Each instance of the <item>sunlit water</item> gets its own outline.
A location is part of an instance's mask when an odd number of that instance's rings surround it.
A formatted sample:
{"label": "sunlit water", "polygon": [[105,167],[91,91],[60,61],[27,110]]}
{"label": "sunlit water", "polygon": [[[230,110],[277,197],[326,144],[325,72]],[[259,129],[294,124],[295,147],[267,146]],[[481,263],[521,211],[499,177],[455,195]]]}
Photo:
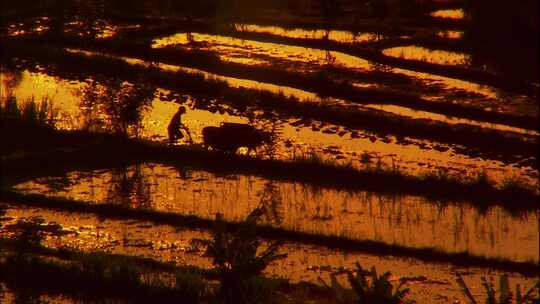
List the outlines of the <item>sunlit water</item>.
{"label": "sunlit water", "polygon": [[[97,25],[90,26],[84,22],[80,21],[65,22],[63,29],[64,34],[70,36],[87,37],[89,34],[94,36],[97,39],[107,39],[112,38],[127,30],[131,30],[140,28],[141,24],[113,24],[108,21],[103,20],[99,20]],[[32,35],[49,33],[51,30],[51,19],[47,16],[43,16],[35,19],[11,24],[7,25],[6,32],[7,36],[15,36]],[[91,32],[84,32],[91,29]]]}
{"label": "sunlit water", "polygon": [[[314,121],[297,124],[292,120],[279,123],[280,139],[277,144],[277,157],[286,159],[303,154],[316,153],[326,158],[346,162],[351,161],[355,166],[362,167],[369,165],[374,166],[380,160],[383,165],[392,166],[397,165],[405,172],[416,174],[441,170],[462,176],[472,176],[480,171],[485,170],[494,181],[502,181],[506,176],[517,175],[531,183],[535,183],[538,173],[527,165],[510,167],[501,161],[474,158],[456,152],[451,147],[427,141],[408,139],[408,143],[402,143],[392,136],[381,138],[360,130],[348,130],[338,126]],[[23,102],[32,97],[39,102],[45,97],[49,97],[58,113],[57,127],[64,129],[84,129],[86,120],[80,109],[80,90],[86,83],[64,80],[41,73],[34,73],[23,71],[17,84],[10,87],[9,91],[17,97],[19,102]],[[165,142],[168,138],[167,127],[172,117],[178,109],[178,104],[170,101],[176,97],[169,97],[173,92],[159,89],[149,109],[142,113],[141,129],[138,133],[144,138]],[[202,143],[202,129],[207,126],[218,126],[223,122],[233,122],[248,123],[248,118],[237,114],[229,114],[188,108],[187,113],[182,116],[182,121],[188,128],[191,136],[195,143]],[[175,94],[191,103],[194,97],[181,93]],[[1,90],[8,94],[8,90]]]}
{"label": "sunlit water", "polygon": [[470,63],[470,55],[466,54],[440,50],[433,50],[422,47],[411,45],[407,46],[395,47],[383,50],[383,54],[388,56],[400,58],[408,60],[418,60],[443,65],[466,66]]}
{"label": "sunlit water", "polygon": [[[20,219],[27,219],[38,215],[43,217],[47,222],[61,225],[64,231],[72,233],[59,236],[48,237],[43,245],[54,248],[65,247],[86,252],[99,251],[151,258],[165,262],[171,262],[181,265],[193,265],[207,269],[211,267],[211,260],[203,255],[203,248],[194,249],[191,244],[193,238],[206,239],[210,237],[209,232],[187,229],[178,229],[170,226],[129,219],[104,219],[90,214],[71,212],[53,211],[48,209],[11,206],[5,215],[11,219],[6,225]],[[415,259],[390,256],[382,256],[328,249],[320,246],[300,244],[285,242],[280,251],[288,255],[285,259],[271,264],[265,272],[265,276],[275,276],[289,279],[293,282],[305,281],[320,284],[319,276],[329,284],[329,274],[342,269],[355,269],[354,262],[360,262],[363,267],[375,266],[380,273],[389,269],[392,273],[391,280],[397,283],[398,278],[424,277],[426,279],[407,283],[406,287],[411,288],[410,298],[424,303],[447,304],[450,298],[464,300],[454,279],[455,271],[461,272],[474,294],[483,294],[480,276],[497,276],[502,273],[488,268],[482,269],[445,264],[421,262]],[[527,278],[510,273],[510,279],[513,286],[517,283],[524,287],[530,287],[534,282],[535,278]]]}
{"label": "sunlit water", "polygon": [[[226,36],[196,33],[188,33],[184,32],[153,40],[153,48],[173,47],[192,48],[214,52],[221,60],[251,65],[267,65],[297,71],[315,71],[321,67],[327,65],[339,66],[356,71],[370,71],[381,69],[388,73],[401,74],[419,81],[428,86],[437,86],[448,92],[462,92],[461,96],[472,95],[464,99],[477,104],[485,104],[490,111],[502,111],[517,100],[522,101],[523,97],[515,94],[511,94],[489,86],[482,85],[468,81],[388,66],[382,66],[361,58],[330,50],[325,50],[296,46],[242,39]],[[425,94],[424,98],[435,101],[440,99],[443,94],[439,93],[435,95]],[[514,105],[509,109],[515,109]]]}
{"label": "sunlit water", "polygon": [[463,38],[464,34],[464,32],[460,31],[455,31],[449,30],[447,31],[439,31],[436,33],[438,37],[448,39],[459,39]]}
{"label": "sunlit water", "polygon": [[480,122],[478,121],[460,118],[424,111],[411,109],[406,107],[391,105],[382,105],[373,104],[364,106],[367,108],[371,108],[401,115],[406,117],[410,117],[416,119],[429,119],[434,121],[438,121],[450,124],[463,124],[488,128],[530,135],[538,136],[540,132],[533,130],[528,130],[520,128],[512,127],[505,125],[492,123]]}
{"label": "sunlit water", "polygon": [[467,252],[473,255],[510,259],[516,261],[538,261],[538,214],[534,211],[515,217],[497,206],[484,212],[463,203],[440,203],[414,196],[385,195],[365,192],[346,192],[322,188],[315,188],[299,183],[274,181],[252,176],[234,175],[220,176],[205,172],[174,168],[157,164],[142,164],[118,169],[68,173],[64,182],[59,178],[45,178],[17,185],[16,190],[32,193],[40,193],[90,202],[119,204],[135,208],[142,208],[212,219],[219,213],[230,221],[241,221],[256,207],[263,206],[267,212],[265,224],[296,231],[361,240],[371,240],[408,247],[423,248],[434,248],[448,252]]}
{"label": "sunlit water", "polygon": [[463,10],[464,9],[445,9],[441,10],[438,10],[431,13],[430,16],[439,18],[450,19],[458,20],[463,19],[465,18],[465,14]]}
{"label": "sunlit water", "polygon": [[[245,88],[271,92],[275,94],[281,94],[285,96],[297,98],[300,102],[307,102],[322,103],[329,106],[333,105],[352,110],[367,109],[375,109],[415,119],[429,119],[434,121],[438,121],[450,124],[464,124],[486,128],[531,135],[538,135],[537,131],[514,127],[501,124],[490,123],[474,120],[461,118],[424,111],[420,111],[401,106],[375,104],[364,106],[360,104],[352,104],[346,100],[331,98],[321,98],[317,94],[310,92],[290,87],[262,82],[225,76],[206,72],[201,70],[174,65],[157,63],[156,66],[166,71],[191,73],[195,75],[201,75],[208,80],[217,80],[226,82],[230,87],[237,88]],[[147,65],[147,62],[139,59],[124,57],[113,57],[124,60],[130,64]],[[95,53],[78,50],[69,50],[70,52],[79,53],[87,55],[97,55]]]}
{"label": "sunlit water", "polygon": [[326,39],[332,41],[344,43],[360,43],[373,41],[377,39],[377,35],[373,33],[357,33],[349,31],[336,30],[314,29],[311,30],[307,29],[297,28],[290,29],[277,26],[265,26],[253,24],[235,24],[235,29],[240,32],[262,33],[275,35],[285,37],[301,39],[318,40]]}

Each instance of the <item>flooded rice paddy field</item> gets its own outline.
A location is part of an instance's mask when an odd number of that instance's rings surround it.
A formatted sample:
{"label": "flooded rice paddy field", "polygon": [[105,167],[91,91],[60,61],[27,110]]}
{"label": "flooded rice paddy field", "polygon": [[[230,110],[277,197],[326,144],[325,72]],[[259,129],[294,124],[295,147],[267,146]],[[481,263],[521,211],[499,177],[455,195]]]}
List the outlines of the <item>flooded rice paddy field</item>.
{"label": "flooded rice paddy field", "polygon": [[[202,249],[192,247],[191,240],[196,238],[205,239],[209,238],[209,233],[198,230],[179,229],[169,226],[134,220],[117,220],[105,219],[82,213],[55,211],[48,209],[10,206],[6,215],[12,221],[40,216],[47,222],[59,224],[67,234],[56,236],[50,236],[43,242],[48,248],[66,248],[85,252],[100,251],[155,259],[162,262],[172,262],[178,265],[195,265],[207,269],[211,267],[211,260],[204,256]],[[443,263],[428,263],[409,258],[386,256],[382,257],[373,255],[329,249],[314,245],[309,245],[286,242],[281,250],[288,253],[287,259],[270,265],[265,272],[267,276],[288,278],[293,282],[305,281],[320,284],[319,277],[328,282],[330,273],[335,271],[354,268],[354,263],[360,261],[366,267],[374,266],[378,269],[392,269],[391,281],[396,281],[402,278],[411,278],[406,286],[411,288],[411,297],[421,303],[446,303],[457,300],[464,300],[454,279],[454,272],[459,271],[470,285],[472,294],[481,295],[480,276],[498,276],[500,272],[472,267],[461,267]],[[510,273],[510,282],[524,286],[531,286],[535,280]]]}
{"label": "flooded rice paddy field", "polygon": [[[538,131],[509,126],[508,125],[492,123],[446,115],[425,111],[416,110],[407,107],[388,104],[369,104],[363,105],[351,103],[346,100],[329,97],[322,97],[313,92],[282,85],[276,85],[271,83],[227,76],[206,72],[202,70],[175,65],[159,63],[153,63],[154,66],[169,72],[182,72],[203,75],[205,79],[221,81],[225,82],[231,87],[252,89],[269,92],[295,98],[302,102],[321,103],[325,105],[338,107],[353,110],[376,110],[387,113],[396,114],[400,116],[415,119],[424,119],[451,124],[461,124],[481,127],[486,128],[527,135],[539,135]],[[129,57],[109,56],[109,57],[121,60],[133,65],[149,65],[147,61]],[[68,49],[69,52],[76,54],[82,54],[87,56],[100,55],[105,54],[73,49]],[[365,87],[365,85],[354,84],[354,86]]]}
{"label": "flooded rice paddy field", "polygon": [[[209,51],[218,55],[220,59],[226,62],[231,62],[257,66],[276,67],[280,69],[298,72],[312,72],[317,71],[326,66],[342,67],[350,72],[341,79],[359,87],[368,88],[379,88],[392,91],[400,91],[417,94],[421,97],[434,102],[451,102],[485,109],[489,111],[509,113],[538,117],[538,111],[534,96],[528,96],[504,91],[497,88],[453,78],[383,65],[355,56],[336,51],[257,41],[227,36],[202,33],[191,33],[184,32],[153,40],[153,48],[183,48]],[[429,50],[425,48],[414,46],[405,46],[382,50],[384,54],[411,59],[423,60],[434,63],[467,65],[470,60],[469,55],[439,50]],[[365,73],[383,72],[387,75],[393,75],[409,79],[403,84],[392,80],[382,81],[366,81],[365,77],[356,80],[353,72]],[[283,36],[280,31],[275,31],[274,35]],[[415,90],[411,92],[411,82]],[[302,38],[302,34],[298,34],[298,38]]]}
{"label": "flooded rice paddy field", "polygon": [[[85,23],[85,20],[76,20],[68,22],[64,25],[63,32],[68,36],[75,36],[84,37],[88,34],[92,35],[97,39],[109,39],[128,31],[138,29],[142,26],[140,24],[124,23],[120,23],[103,20],[100,20],[96,26],[90,27]],[[53,26],[50,16],[41,16],[37,18],[23,19],[16,23],[9,24],[5,33],[8,37],[13,37],[29,35],[44,34],[50,31]]]}
{"label": "flooded rice paddy field", "polygon": [[[360,129],[352,129],[319,121],[288,118],[283,118],[273,121],[261,120],[262,125],[273,124],[278,132],[278,138],[273,147],[276,152],[274,157],[288,159],[314,153],[328,159],[343,163],[350,163],[359,168],[375,167],[380,164],[389,168],[397,168],[407,173],[418,174],[443,171],[455,175],[473,177],[484,170],[494,182],[500,182],[509,176],[518,176],[527,183],[534,184],[538,181],[538,173],[534,168],[535,160],[525,156],[511,159],[490,159],[459,146],[412,138],[397,138],[391,135],[383,137]],[[3,85],[7,86],[3,94],[12,93],[20,103],[32,98],[38,101],[48,97],[57,113],[57,127],[68,130],[88,128],[88,123],[93,118],[83,115],[87,113],[95,115],[94,111],[82,110],[81,99],[82,90],[91,80],[81,81],[49,75],[45,72],[33,72],[26,70],[2,73]],[[178,101],[190,106],[182,119],[195,143],[202,143],[202,129],[207,126],[218,126],[223,122],[249,123],[249,114],[235,111],[229,107],[217,105],[217,109],[197,108],[197,98],[183,92],[176,92],[158,88],[152,103],[142,114],[140,136],[160,142],[167,142],[167,127],[171,119],[178,109]],[[279,86],[269,87],[265,84],[252,81],[223,78],[234,86],[263,89],[275,92],[280,91],[298,97],[305,96],[310,93]],[[431,118],[430,112],[408,111],[401,106],[394,111],[402,111],[418,118]],[[386,110],[394,106],[375,106],[365,106],[377,110]],[[455,123],[465,123],[470,122],[457,119]],[[446,117],[438,117],[442,120],[451,121]],[[184,142],[188,143],[189,137],[185,137]]]}
{"label": "flooded rice paddy field", "polygon": [[387,195],[378,193],[358,191],[343,191],[314,187],[300,183],[275,181],[253,176],[235,175],[223,176],[202,171],[193,171],[186,168],[176,168],[150,163],[114,169],[85,172],[72,172],[62,177],[42,178],[17,185],[15,189],[26,193],[45,194],[50,196],[100,204],[118,204],[139,209],[149,209],[163,212],[197,216],[206,219],[214,219],[217,214],[222,214],[227,221],[241,222],[252,210],[261,205],[270,212],[265,224],[289,230],[319,235],[344,237],[348,239],[369,240],[407,247],[422,248],[433,248],[451,253],[466,252],[472,255],[520,261],[538,261],[538,212],[532,211],[516,216],[498,206],[484,211],[460,202],[443,203],[416,196]]}
{"label": "flooded rice paddy field", "polygon": [[[462,273],[474,295],[482,296],[481,276],[496,277],[503,273],[498,266],[473,267],[406,257],[405,250],[432,250],[442,256],[456,256],[460,253],[472,259],[484,259],[485,263],[539,263],[539,209],[515,213],[510,205],[520,202],[495,202],[496,207],[483,208],[460,201],[435,201],[426,197],[317,187],[293,181],[273,180],[254,175],[224,174],[156,163],[138,163],[89,171],[71,170],[64,175],[35,178],[30,176],[12,188],[22,194],[40,194],[50,198],[71,199],[74,203],[109,208],[119,206],[143,212],[149,211],[213,221],[219,213],[229,222],[240,222],[255,208],[262,207],[265,212],[261,225],[282,231],[335,240],[342,239],[396,248],[393,255],[365,253],[370,251],[339,249],[316,245],[312,240],[298,241],[286,240],[280,250],[288,254],[285,259],[270,265],[265,271],[266,276],[321,284],[319,277],[328,283],[331,272],[354,268],[354,262],[392,272],[391,282],[410,277],[405,286],[411,288],[410,298],[420,303],[460,303],[465,301],[455,281],[455,272]],[[469,147],[390,134],[383,136],[368,131],[275,112],[270,115],[257,108],[242,110],[227,98],[206,100],[196,93],[142,83],[153,89],[149,104],[140,112],[138,137],[165,145],[168,141],[167,126],[182,104],[188,108],[182,119],[190,134],[176,145],[203,146],[202,128],[227,122],[250,123],[261,129],[272,129],[277,140],[250,157],[296,160],[298,156],[316,155],[335,164],[349,164],[356,168],[389,168],[415,175],[438,173],[472,179],[484,171],[492,183],[503,184],[509,176],[516,178],[538,191],[537,159],[520,150],[510,157],[486,155]],[[255,68],[270,68],[308,76],[333,70],[332,80],[347,83],[360,89],[373,89],[415,96],[434,103],[452,103],[478,109],[530,118],[538,118],[538,92],[526,95],[466,80],[385,65],[332,49],[332,43],[360,47],[391,38],[369,31],[350,32],[338,29],[308,29],[235,22],[228,33],[185,32],[147,37],[148,49],[208,52],[224,63]],[[145,221],[68,211],[56,206],[32,207],[8,203],[0,235],[10,236],[5,226],[18,220],[40,216],[48,223],[58,223],[66,234],[48,236],[43,243],[48,248],[120,254],[209,269],[213,266],[202,248],[191,246],[192,239],[210,239],[210,230],[170,226],[157,221]],[[1,97],[15,96],[20,104],[31,100],[52,102],[55,128],[63,131],[84,130],[95,132],[110,132],[115,122],[101,105],[91,109],[81,102],[90,85],[104,76],[86,71],[75,74],[41,62],[35,68],[3,66],[0,72]],[[281,83],[267,83],[201,68],[173,65],[158,61],[151,64],[165,73],[190,73],[207,81],[220,81],[239,90],[259,90],[294,98],[300,103],[323,104],[346,110],[397,114],[410,120],[421,119],[445,123],[450,127],[464,125],[513,133],[524,138],[538,138],[539,131],[469,119],[429,110],[420,111],[392,103],[356,103],[351,100],[320,96],[314,92]],[[400,60],[410,60],[479,71],[474,54],[427,48],[413,43],[381,48],[380,54]],[[52,28],[47,17],[9,25],[6,36],[15,38],[46,33]],[[91,34],[98,40],[114,40],[124,31],[145,33],[144,25],[109,22],[93,29]],[[432,11],[431,18],[460,22],[469,19],[461,8]],[[149,65],[149,61],[81,49],[66,49],[73,54],[110,56],[133,65]],[[462,30],[430,28],[434,36],[454,42],[466,35]],[[510,272],[511,285],[531,286],[536,279]],[[84,30],[84,24],[75,20],[65,25],[65,34],[77,36]],[[301,40],[328,42],[327,49],[302,46]],[[45,296],[44,300],[60,303],[77,302],[64,296]],[[5,296],[8,301],[16,301],[9,288]],[[405,41],[414,37],[391,37]]]}

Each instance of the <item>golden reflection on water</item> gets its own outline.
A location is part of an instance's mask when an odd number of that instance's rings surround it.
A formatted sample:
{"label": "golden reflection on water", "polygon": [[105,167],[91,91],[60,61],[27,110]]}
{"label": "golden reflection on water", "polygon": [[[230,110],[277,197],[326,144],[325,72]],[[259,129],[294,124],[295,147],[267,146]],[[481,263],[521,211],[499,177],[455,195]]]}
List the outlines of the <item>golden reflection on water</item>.
{"label": "golden reflection on water", "polygon": [[[20,72],[20,75],[15,76],[11,73],[0,73],[2,89],[0,91],[0,98],[4,99],[9,94],[16,96],[18,102],[26,102],[33,99],[37,104],[46,100],[52,101],[54,109],[59,109],[56,124],[58,128],[70,130],[76,129],[80,129],[82,121],[81,121],[79,105],[79,97],[74,93],[84,85],[76,81],[69,81],[57,78],[41,73],[33,73],[25,70]],[[13,77],[17,77],[16,84],[9,81]]]}
{"label": "golden reflection on water", "polygon": [[49,21],[49,17],[44,16],[27,23],[22,22],[11,24],[7,26],[7,36],[17,36],[29,34],[39,34],[50,30]]}
{"label": "golden reflection on water", "polygon": [[339,52],[308,48],[297,46],[247,40],[225,36],[196,33],[190,33],[192,41],[187,33],[180,33],[171,36],[153,40],[152,48],[160,48],[177,45],[181,45],[188,46],[194,43],[200,43],[199,49],[204,50],[210,50],[219,54],[220,58],[225,61],[238,62],[248,64],[250,60],[264,58],[268,61],[273,60],[278,60],[316,65],[332,64],[354,69],[362,68],[367,70],[370,66],[368,61],[349,55]]}
{"label": "golden reflection on water", "polygon": [[[450,174],[469,175],[484,169],[495,182],[500,182],[510,174],[521,175],[527,182],[536,183],[537,175],[531,177],[528,168],[511,168],[499,161],[472,158],[449,150],[441,151],[432,148],[433,143],[428,141],[412,140],[412,144],[405,145],[398,142],[392,136],[387,140],[373,140],[374,136],[361,130],[357,130],[353,133],[334,125],[313,121],[311,125],[295,127],[287,123],[283,123],[281,136],[277,148],[277,158],[287,159],[299,154],[315,152],[325,158],[346,162],[351,161],[354,166],[363,167],[364,152],[368,154],[372,165],[379,160],[385,165],[390,166],[397,164],[405,173],[418,174],[433,171],[440,167],[448,169]],[[25,101],[33,96],[38,103],[45,97],[51,98],[53,107],[60,111],[56,126],[62,129],[81,129],[84,125],[85,119],[81,113],[79,97],[77,93],[84,83],[73,81],[67,81],[41,73],[31,73],[24,70],[20,82],[15,86],[11,85],[7,86],[20,101]],[[165,100],[161,96],[170,94],[170,91],[160,89],[148,111],[142,113],[142,128],[139,134],[144,138],[151,139],[163,142],[167,141],[167,127],[173,115],[178,109],[178,104]],[[195,143],[202,143],[202,129],[206,126],[216,126],[223,122],[235,122],[248,123],[247,117],[187,108],[187,113],[183,115],[182,121],[189,129]],[[189,103],[191,99],[190,95],[183,95]],[[405,109],[391,109],[395,112],[406,111]],[[292,146],[284,145],[287,141],[292,141]],[[256,81],[245,85],[257,85]],[[1,90],[6,94],[10,90]],[[338,134],[345,132],[344,137]],[[2,77],[4,81],[10,77]],[[386,105],[382,110],[388,109]]]}
{"label": "golden reflection on water", "polygon": [[464,19],[465,15],[463,9],[445,9],[443,10],[438,10],[431,13],[430,16],[439,18],[456,19]]}
{"label": "golden reflection on water", "polygon": [[459,39],[463,38],[464,34],[464,32],[460,31],[453,31],[449,30],[447,31],[438,31],[437,34],[438,37],[448,39]]}
{"label": "golden reflection on water", "polygon": [[[374,70],[376,65],[367,60],[339,52],[303,47],[247,40],[224,36],[207,34],[190,33],[192,40],[188,39],[188,33],[180,33],[154,40],[152,47],[159,48],[177,45],[184,47],[195,44],[199,49],[215,52],[225,61],[238,61],[240,57],[248,61],[256,57],[265,58],[268,64],[275,64],[277,60],[285,62],[283,69],[301,70],[313,70],[313,66],[320,66],[328,64],[335,65],[354,70]],[[492,87],[453,78],[387,66],[384,70],[390,73],[397,73],[418,79],[428,84],[435,84],[443,86],[445,90],[462,90],[495,99],[499,97],[499,91]]]}
{"label": "golden reflection on water", "polygon": [[364,106],[367,108],[371,108],[388,112],[416,119],[427,119],[453,124],[464,124],[499,130],[530,135],[539,135],[538,131],[526,129],[499,124],[482,122],[474,120],[460,118],[429,112],[410,109],[410,108],[393,105],[384,105],[373,104]]}
{"label": "golden reflection on water", "polygon": [[177,170],[171,167],[155,164],[144,164],[121,169],[69,173],[68,180],[72,183],[55,192],[47,185],[48,178],[17,185],[18,190],[99,203],[125,204],[135,208],[144,208],[212,219],[220,212],[227,220],[240,221],[252,210],[262,204],[268,212],[268,224],[292,230],[331,236],[340,236],[352,239],[381,241],[385,243],[417,248],[430,247],[449,252],[459,252],[466,251],[474,255],[511,259],[517,261],[538,260],[539,241],[538,228],[538,214],[533,211],[519,217],[512,216],[498,206],[483,212],[468,205],[431,202],[421,197],[407,196],[391,196],[362,192],[345,192],[322,188],[315,189],[300,183],[270,181],[259,177],[235,175],[223,177],[200,171]]}
{"label": "golden reflection on water", "polygon": [[388,56],[406,59],[407,60],[418,60],[436,64],[465,66],[469,64],[470,60],[470,55],[459,53],[447,51],[439,50],[433,50],[422,47],[411,45],[408,46],[396,47],[385,49],[383,50],[383,54]]}
{"label": "golden reflection on water", "polygon": [[277,26],[264,26],[252,24],[235,24],[235,29],[240,32],[250,32],[271,34],[284,37],[304,39],[317,40],[325,39],[345,43],[352,43],[367,42],[375,40],[377,38],[376,34],[370,33],[356,33],[348,31],[316,29],[310,30],[299,28],[289,29]]}
{"label": "golden reflection on water", "polygon": [[[282,94],[289,97],[294,97],[303,102],[313,102],[317,103],[321,102],[327,105],[336,105],[349,108],[353,110],[358,109],[359,106],[343,100],[334,98],[322,98],[314,93],[299,89],[285,86],[245,79],[223,76],[196,69],[173,65],[158,63],[156,66],[166,71],[191,73],[197,75],[203,75],[206,80],[215,80],[227,82],[229,86],[236,88],[244,88],[267,91],[277,94]],[[503,125],[457,118],[444,118],[444,115],[422,111],[417,111],[405,107],[389,105],[377,105],[377,107],[384,107],[385,111],[400,115],[404,115],[408,117],[420,117],[453,124],[457,122],[505,131],[510,131],[525,134],[537,134],[537,132]],[[474,85],[474,89],[481,91],[487,96],[496,97],[496,92],[487,87],[455,79],[433,76],[435,78],[431,80],[431,84],[450,82],[458,89],[462,89],[470,85]],[[514,96],[515,105],[509,102],[504,102],[504,107],[511,107],[505,111],[525,111],[530,108],[519,110],[517,109],[528,103],[527,100]],[[121,59],[131,64],[140,65],[147,65],[147,62],[139,59],[124,57],[112,57],[114,58]],[[96,53],[72,49],[68,49],[68,51],[85,54],[86,56],[96,55]],[[365,84],[353,83],[354,86],[361,87],[379,87],[375,84]],[[440,93],[433,96],[423,96],[430,100],[436,100],[441,98]],[[408,72],[414,77],[420,77],[422,73],[412,72]],[[496,104],[497,110],[500,110],[501,104]],[[369,107],[376,108],[374,105]]]}
{"label": "golden reflection on water", "polygon": [[[193,265],[207,269],[211,267],[211,261],[202,255],[202,251],[193,249],[189,242],[194,238],[210,238],[209,232],[187,229],[179,229],[165,225],[161,225],[130,219],[119,220],[105,219],[89,214],[22,207],[18,206],[8,209],[6,216],[14,220],[41,215],[48,223],[53,222],[74,233],[57,237],[47,238],[44,242],[45,246],[54,248],[65,247],[89,252],[97,250],[111,253],[150,258],[165,262],[171,262],[181,265]],[[288,254],[286,258],[270,265],[265,272],[266,276],[286,278],[294,282],[305,281],[320,284],[319,277],[329,283],[329,273],[344,269],[354,269],[354,263],[359,262],[366,267],[376,266],[378,271],[392,270],[391,280],[397,280],[402,277],[411,277],[426,276],[425,281],[407,283],[406,287],[411,287],[411,298],[423,303],[447,304],[448,298],[462,299],[458,286],[454,282],[454,274],[456,270],[463,273],[473,292],[482,291],[480,276],[498,276],[500,273],[491,269],[481,269],[436,263],[426,263],[410,258],[399,258],[391,256],[379,256],[360,253],[331,250],[320,246],[290,243],[286,242],[280,251]],[[519,283],[522,287],[531,286],[534,282],[534,278],[527,278],[509,273],[512,284]]]}
{"label": "golden reflection on water", "polygon": [[124,254],[152,258],[165,262],[173,262],[179,264],[190,264],[205,268],[210,268],[211,264],[209,259],[202,257],[198,252],[190,253],[192,248],[190,241],[196,238],[209,238],[209,233],[195,230],[182,230],[166,225],[156,225],[147,222],[127,219],[121,220],[102,219],[89,214],[55,211],[44,209],[31,209],[22,207],[9,209],[7,213],[13,223],[19,219],[31,218],[38,215],[50,223],[56,223],[62,226],[62,231],[67,234],[60,236],[49,236],[44,240],[44,245],[54,248],[60,248],[64,247],[85,252],[93,252],[97,251],[118,254]]}
{"label": "golden reflection on water", "polygon": [[[202,75],[207,80],[212,80],[223,81],[233,88],[244,88],[268,91],[278,94],[282,94],[288,97],[292,96],[302,101],[318,101],[321,99],[314,93],[299,89],[286,86],[278,85],[252,80],[219,75],[201,70],[174,65],[158,63],[155,66],[166,71],[175,72],[181,72],[194,74],[194,76]],[[141,65],[145,66],[149,64],[146,61],[134,58],[110,56],[110,57],[123,60],[134,65]],[[83,54],[89,56],[96,55],[100,53],[91,52],[73,49],[66,49],[71,52]],[[336,99],[328,99],[328,102],[332,101],[339,102]]]}

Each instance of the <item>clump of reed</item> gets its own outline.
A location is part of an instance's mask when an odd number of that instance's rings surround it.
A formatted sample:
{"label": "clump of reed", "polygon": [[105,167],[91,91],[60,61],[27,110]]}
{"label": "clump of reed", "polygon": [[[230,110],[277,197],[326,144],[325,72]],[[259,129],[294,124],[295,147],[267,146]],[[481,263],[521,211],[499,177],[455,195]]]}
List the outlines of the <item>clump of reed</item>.
{"label": "clump of reed", "polygon": [[54,109],[52,100],[47,97],[43,98],[42,102],[37,102],[33,97],[20,103],[14,95],[9,95],[0,102],[0,118],[2,122],[16,123],[29,126],[48,127],[54,127],[58,114],[57,110]]}

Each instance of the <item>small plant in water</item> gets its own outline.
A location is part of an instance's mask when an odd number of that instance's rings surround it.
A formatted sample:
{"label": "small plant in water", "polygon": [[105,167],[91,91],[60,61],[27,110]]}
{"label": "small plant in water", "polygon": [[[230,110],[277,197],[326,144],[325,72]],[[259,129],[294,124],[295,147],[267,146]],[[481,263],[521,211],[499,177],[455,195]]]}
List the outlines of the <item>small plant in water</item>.
{"label": "small plant in water", "polygon": [[0,101],[0,119],[11,119],[19,121],[29,125],[44,127],[53,127],[58,115],[58,110],[53,107],[53,102],[46,96],[41,102],[37,102],[33,97],[25,101],[17,101],[17,97],[10,95]]}
{"label": "small plant in water", "polygon": [[213,237],[211,240],[193,240],[194,246],[201,245],[206,246],[206,254],[212,258],[214,266],[212,271],[217,277],[220,282],[219,298],[225,303],[258,303],[264,300],[263,297],[270,296],[270,291],[265,288],[264,283],[257,278],[270,263],[278,259],[284,258],[287,255],[278,253],[280,242],[273,242],[263,250],[260,249],[261,243],[256,234],[256,223],[263,213],[262,208],[257,208],[249,214],[245,220],[236,231],[232,232],[228,230],[220,214],[216,216],[216,223],[212,233]]}
{"label": "small plant in water", "polygon": [[[511,292],[507,274],[499,276],[498,298],[497,295],[497,289],[494,288],[493,280],[491,277],[489,283],[485,277],[481,278],[483,286],[485,290],[485,304],[539,304],[540,302],[539,294],[540,290],[540,280],[538,282],[523,294],[519,284],[516,285],[516,290],[514,294]],[[466,297],[469,304],[481,303],[475,299],[462,277],[459,273],[456,273],[456,280],[462,292]]]}
{"label": "small plant in water", "polygon": [[[401,288],[405,281],[403,281],[395,288],[389,279],[392,274],[388,271],[381,275],[378,275],[375,267],[372,267],[369,271],[361,267],[360,263],[356,263],[356,271],[345,270],[348,281],[352,288],[354,293],[355,302],[361,304],[391,304],[410,303],[412,302],[404,299],[409,292],[409,288],[401,289]],[[343,287],[337,280],[335,274],[331,274],[331,283],[332,287],[338,294],[338,298],[344,298],[346,288]]]}

